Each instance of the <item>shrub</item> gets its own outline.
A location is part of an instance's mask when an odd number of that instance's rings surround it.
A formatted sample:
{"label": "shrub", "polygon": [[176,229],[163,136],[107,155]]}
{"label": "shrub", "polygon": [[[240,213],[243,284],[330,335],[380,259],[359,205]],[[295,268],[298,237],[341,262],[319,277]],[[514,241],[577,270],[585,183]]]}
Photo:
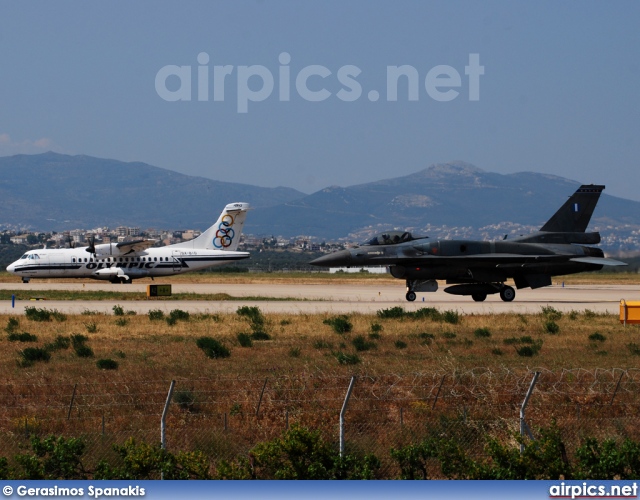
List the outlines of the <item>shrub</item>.
{"label": "shrub", "polygon": [[455,333],[451,332],[443,332],[442,336],[447,339],[454,339],[458,336]]}
{"label": "shrub", "polygon": [[352,332],[353,324],[349,321],[347,316],[343,315],[331,318],[328,318],[323,321],[324,324],[331,326],[336,333],[341,334]]}
{"label": "shrub", "polygon": [[87,341],[90,339],[85,335],[81,334],[72,334],[70,338],[71,342],[74,347],[74,348],[80,345],[82,345]]}
{"label": "shrub", "polygon": [[226,358],[230,356],[230,350],[217,340],[211,337],[204,336],[199,338],[196,342],[197,347],[203,350],[206,356],[213,359]]}
{"label": "shrub", "polygon": [[530,345],[526,345],[516,349],[517,355],[524,357],[531,357],[537,354],[540,350],[542,346],[542,341],[539,341]]}
{"label": "shrub", "polygon": [[93,357],[94,353],[92,349],[88,346],[87,346],[83,344],[81,345],[75,346],[74,349],[78,357],[82,357],[84,358],[89,357]]}
{"label": "shrub", "polygon": [[313,345],[314,348],[319,349],[331,349],[333,348],[333,344],[323,340],[316,340]]}
{"label": "shrub", "polygon": [[97,331],[97,324],[93,322],[85,324],[85,327],[88,333],[96,333]]}
{"label": "shrub", "polygon": [[25,307],[25,315],[29,320],[33,321],[42,322],[46,322],[50,321],[54,319],[59,322],[63,322],[67,319],[66,315],[56,310],[49,310],[45,308],[40,309],[35,307]]}
{"label": "shrub", "polygon": [[562,318],[562,312],[558,310],[551,306],[542,306],[541,311],[542,315],[546,317],[547,319],[552,321],[556,321]]}
{"label": "shrub", "polygon": [[626,346],[632,355],[640,355],[640,347],[638,344],[634,343],[630,343]]}
{"label": "shrub", "polygon": [[120,317],[115,320],[115,325],[118,326],[122,327],[126,326],[129,322],[129,320],[125,317]]}
{"label": "shrub", "polygon": [[244,333],[238,333],[237,338],[238,341],[241,347],[252,347],[253,345],[251,337],[248,334]]}
{"label": "shrub", "polygon": [[408,316],[414,319],[430,319],[433,321],[443,321],[444,319],[443,314],[435,308],[431,307],[426,308],[421,308],[411,313],[407,313]]}
{"label": "shrub", "polygon": [[271,336],[265,332],[261,331],[256,331],[251,334],[251,339],[254,340],[261,341],[266,340],[270,340]]}
{"label": "shrub", "polygon": [[101,359],[97,360],[96,364],[97,368],[104,370],[115,370],[119,367],[118,362],[112,359],[108,358],[104,359]]}
{"label": "shrub", "polygon": [[115,316],[124,316],[125,314],[124,309],[119,305],[114,305],[112,309]]}
{"label": "shrub", "polygon": [[19,327],[19,320],[15,318],[9,318],[7,325],[5,328],[5,332],[10,334],[11,333],[15,332]]}
{"label": "shrub", "polygon": [[11,333],[7,336],[9,341],[30,342],[37,342],[37,336],[33,334],[31,334],[27,332],[24,332],[20,333]]}
{"label": "shrub", "polygon": [[331,444],[324,441],[319,430],[313,431],[295,424],[281,436],[270,441],[257,444],[249,453],[250,459],[242,457],[233,462],[221,461],[218,465],[218,479],[267,479],[290,480],[296,479],[305,480],[336,479],[375,479],[376,472],[380,467],[380,461],[373,455],[358,456],[354,455],[340,456]]}
{"label": "shrub", "polygon": [[190,313],[179,309],[174,309],[169,313],[169,317],[174,319],[176,321],[189,321],[190,317]]}
{"label": "shrub", "polygon": [[503,355],[503,351],[502,350],[498,348],[495,348],[490,352],[494,355]]}
{"label": "shrub", "polygon": [[35,480],[54,480],[87,479],[87,472],[81,461],[85,448],[84,441],[80,438],[72,438],[66,439],[62,437],[50,436],[44,439],[37,437],[31,439],[32,454],[22,454],[15,457],[16,461],[22,470],[17,472],[21,478]]}
{"label": "shrub", "polygon": [[447,323],[454,324],[458,324],[460,320],[460,316],[458,312],[452,310],[448,310],[443,313],[442,314],[443,321]]}
{"label": "shrub", "polygon": [[240,316],[245,317],[249,320],[251,324],[260,326],[264,325],[265,321],[264,317],[260,310],[257,306],[242,306],[237,309],[236,313]]}
{"label": "shrub", "polygon": [[543,327],[545,332],[551,334],[555,334],[559,333],[560,329],[559,325],[552,320],[549,320],[545,322]]}
{"label": "shrub", "polygon": [[604,342],[606,339],[606,337],[598,332],[594,332],[594,333],[588,336],[589,340],[594,341]]}
{"label": "shrub", "polygon": [[375,332],[373,332],[368,334],[368,337],[373,340],[377,340],[381,337],[379,333]]}
{"label": "shrub", "polygon": [[394,343],[395,347],[398,349],[404,349],[407,347],[407,343],[401,340],[396,340]]}
{"label": "shrub", "polygon": [[164,319],[164,312],[161,310],[157,309],[155,310],[150,310],[148,313],[149,320],[154,321],[160,321]]}
{"label": "shrub", "polygon": [[361,361],[357,354],[350,354],[340,351],[336,353],[333,353],[339,364],[346,365],[352,365],[360,363]]}
{"label": "shrub", "polygon": [[379,318],[384,319],[399,319],[404,317],[406,313],[402,307],[397,306],[387,309],[378,310],[376,314]]}
{"label": "shrub", "polygon": [[363,335],[358,335],[351,341],[357,351],[366,351],[372,349],[376,347],[375,343],[367,341]]}
{"label": "shrub", "polygon": [[491,337],[491,333],[489,329],[487,328],[479,328],[474,331],[474,336],[478,338],[487,338]]}
{"label": "shrub", "polygon": [[47,344],[46,349],[51,352],[56,351],[62,349],[68,349],[70,345],[70,338],[64,336],[58,335],[53,343]]}
{"label": "shrub", "polygon": [[383,327],[381,324],[377,323],[372,323],[370,329],[371,333],[374,334],[378,334],[383,331]]}
{"label": "shrub", "polygon": [[292,347],[289,351],[289,356],[294,358],[298,358],[300,356],[301,352],[300,348],[296,347]]}
{"label": "shrub", "polygon": [[196,397],[191,391],[187,390],[181,390],[174,393],[173,399],[175,402],[181,409],[189,411],[194,411],[195,409]]}
{"label": "shrub", "polygon": [[43,348],[35,347],[26,348],[20,352],[21,360],[21,366],[31,366],[35,362],[39,361],[48,362],[51,356],[48,350]]}

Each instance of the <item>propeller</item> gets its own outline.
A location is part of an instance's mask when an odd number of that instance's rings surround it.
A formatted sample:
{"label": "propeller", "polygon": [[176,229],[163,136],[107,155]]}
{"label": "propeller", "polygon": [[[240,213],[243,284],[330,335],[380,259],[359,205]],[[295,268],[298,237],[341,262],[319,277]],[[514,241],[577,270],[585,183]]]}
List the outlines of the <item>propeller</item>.
{"label": "propeller", "polygon": [[96,253],[95,244],[95,235],[91,235],[89,238],[89,244],[86,249],[86,251],[94,255],[94,257]]}
{"label": "propeller", "polygon": [[74,249],[75,247],[75,242],[71,237],[70,233],[67,233],[66,235],[67,243],[69,246],[69,248]]}

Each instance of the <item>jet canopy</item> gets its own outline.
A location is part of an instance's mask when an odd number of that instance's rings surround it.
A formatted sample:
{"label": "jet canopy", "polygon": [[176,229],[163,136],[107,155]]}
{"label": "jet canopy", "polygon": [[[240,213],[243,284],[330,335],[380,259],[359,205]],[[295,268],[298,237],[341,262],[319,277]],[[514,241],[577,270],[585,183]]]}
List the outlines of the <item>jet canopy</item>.
{"label": "jet canopy", "polygon": [[362,244],[362,246],[391,245],[412,241],[418,239],[427,238],[424,236],[413,236],[410,232],[402,231],[388,231],[377,235]]}

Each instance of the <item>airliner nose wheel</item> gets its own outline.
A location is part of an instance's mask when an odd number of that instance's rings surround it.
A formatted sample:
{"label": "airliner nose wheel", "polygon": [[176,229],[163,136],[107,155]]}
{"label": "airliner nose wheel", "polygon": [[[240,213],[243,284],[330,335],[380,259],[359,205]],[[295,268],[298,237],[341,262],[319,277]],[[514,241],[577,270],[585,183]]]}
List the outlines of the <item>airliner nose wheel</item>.
{"label": "airliner nose wheel", "polygon": [[411,302],[416,300],[416,293],[412,291],[408,291],[406,295],[406,300]]}
{"label": "airliner nose wheel", "polygon": [[502,300],[506,302],[510,302],[514,300],[516,294],[515,289],[509,286],[504,286],[500,291],[500,296]]}
{"label": "airliner nose wheel", "polygon": [[25,284],[29,283],[30,279],[31,278],[25,277],[22,278],[22,283],[26,283]]}

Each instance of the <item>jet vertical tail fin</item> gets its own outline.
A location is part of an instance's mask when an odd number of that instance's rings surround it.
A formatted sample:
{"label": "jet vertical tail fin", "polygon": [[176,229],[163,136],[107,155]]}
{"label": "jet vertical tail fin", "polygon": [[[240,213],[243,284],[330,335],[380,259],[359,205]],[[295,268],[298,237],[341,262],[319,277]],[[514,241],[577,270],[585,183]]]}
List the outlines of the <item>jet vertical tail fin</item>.
{"label": "jet vertical tail fin", "polygon": [[588,225],[601,193],[605,187],[604,185],[582,185],[548,221],[543,226],[539,231],[552,232],[584,232]]}
{"label": "jet vertical tail fin", "polygon": [[237,250],[247,213],[250,207],[248,203],[242,203],[241,202],[228,204],[223,210],[215,224],[210,227],[198,237],[190,241],[175,245],[176,248],[186,248],[216,250],[231,251]]}

